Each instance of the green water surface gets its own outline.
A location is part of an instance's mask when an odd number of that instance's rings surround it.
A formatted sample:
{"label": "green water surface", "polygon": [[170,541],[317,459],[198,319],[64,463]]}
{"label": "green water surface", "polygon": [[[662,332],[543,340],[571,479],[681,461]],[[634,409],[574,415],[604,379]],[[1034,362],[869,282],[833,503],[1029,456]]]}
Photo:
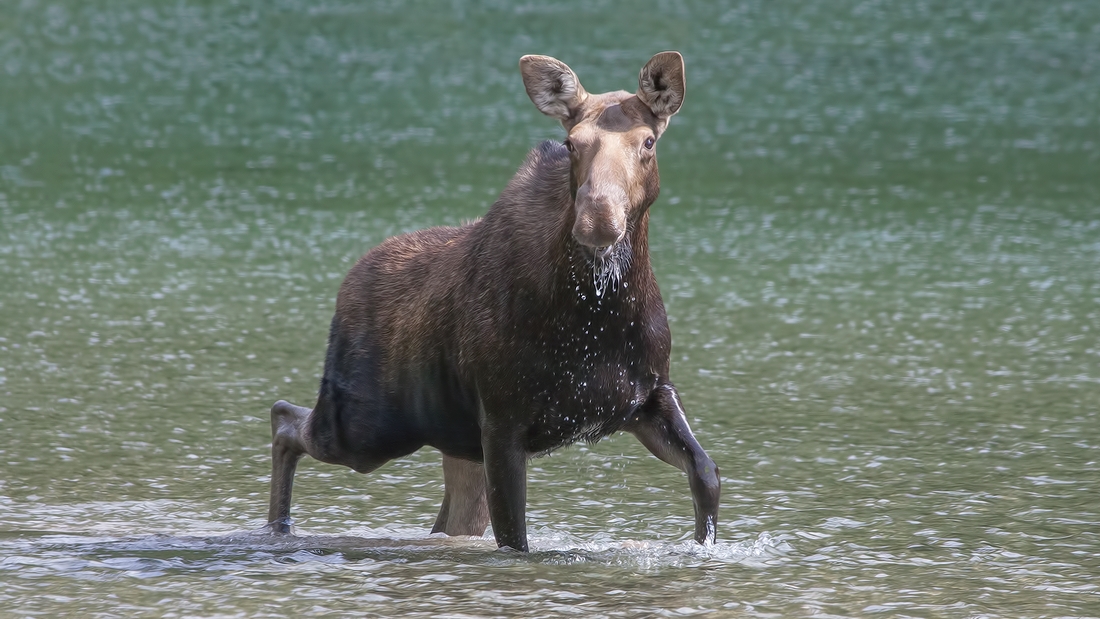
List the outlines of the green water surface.
{"label": "green water surface", "polygon": [[[1100,617],[1100,3],[1090,1],[603,2],[61,1],[0,1],[0,616],[21,616],[782,617]],[[674,335],[673,373],[697,436],[722,469],[723,495],[718,544],[696,547],[686,478],[625,435],[562,450],[529,465],[530,556],[497,551],[491,539],[428,537],[443,491],[438,454],[427,449],[367,476],[306,460],[299,469],[293,510],[302,537],[288,541],[263,536],[270,462],[267,408],[280,397],[309,406],[316,391],[336,289],[355,258],[390,235],[439,224],[459,224],[483,214],[530,148],[564,133],[526,99],[516,63],[523,53],[551,54],[570,64],[591,92],[633,88],[643,62],[665,48],[685,54],[688,90],[685,105],[658,146],[663,192],[653,208],[649,240]]]}

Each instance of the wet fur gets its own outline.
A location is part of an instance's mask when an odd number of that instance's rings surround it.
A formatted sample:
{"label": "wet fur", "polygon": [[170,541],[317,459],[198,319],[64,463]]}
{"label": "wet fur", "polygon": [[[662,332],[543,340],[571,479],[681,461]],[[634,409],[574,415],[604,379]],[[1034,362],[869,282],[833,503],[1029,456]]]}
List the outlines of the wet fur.
{"label": "wet fur", "polygon": [[[652,146],[683,99],[682,58],[676,52],[662,52],[646,63],[637,96],[624,92],[589,95],[564,63],[545,56],[525,56],[520,63],[527,91],[538,108],[559,119],[577,145],[546,142],[533,149],[484,218],[460,227],[438,227],[390,238],[366,254],[351,269],[339,290],[316,407],[309,409],[281,401],[272,406],[272,478],[268,521],[273,532],[288,532],[294,471],[303,454],[365,473],[429,444],[444,453],[445,496],[433,530],[453,535],[481,535],[491,518],[497,544],[526,551],[526,459],[580,440],[595,441],[621,429],[633,433],[655,456],[687,472],[695,511],[695,539],[701,543],[715,539],[720,485],[718,470],[691,433],[680,399],[668,376],[671,339],[662,300],[648,258],[648,210],[659,194],[659,178]],[[600,152],[600,140],[619,145]]]}
{"label": "wet fur", "polygon": [[[608,258],[592,257],[568,235],[572,225],[568,151],[558,143],[546,141],[533,151],[483,219],[462,227],[438,227],[392,238],[369,252],[352,268],[338,296],[317,409],[310,419],[309,435],[335,445],[382,444],[393,458],[428,444],[453,457],[482,460],[478,397],[491,392],[512,403],[511,422],[527,428],[526,450],[531,454],[544,453],[580,439],[596,440],[620,429],[666,370],[670,336],[648,257],[644,220]],[[596,284],[601,268],[609,272],[602,296]],[[383,417],[357,414],[366,409],[386,411]],[[344,460],[353,454],[341,453],[320,459]]]}

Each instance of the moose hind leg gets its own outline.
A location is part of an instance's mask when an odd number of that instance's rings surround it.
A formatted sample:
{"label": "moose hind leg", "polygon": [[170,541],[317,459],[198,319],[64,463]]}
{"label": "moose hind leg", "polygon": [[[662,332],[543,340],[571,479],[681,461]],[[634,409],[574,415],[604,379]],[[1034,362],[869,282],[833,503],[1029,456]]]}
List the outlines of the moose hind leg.
{"label": "moose hind leg", "polygon": [[307,451],[302,439],[302,430],[311,410],[280,400],[274,404],[271,411],[272,445],[272,471],[268,519],[270,530],[274,533],[290,533],[290,509],[293,480],[298,462]]}
{"label": "moose hind leg", "polygon": [[484,467],[479,463],[443,455],[444,486],[444,500],[431,533],[442,532],[449,536],[464,535],[483,536],[490,519],[487,502]]}
{"label": "moose hind leg", "polygon": [[687,473],[695,512],[695,540],[701,544],[715,541],[720,493],[720,480],[718,468],[696,440],[689,426],[678,394],[672,384],[662,384],[652,393],[637,415],[625,429],[634,434],[647,449],[657,457]]}
{"label": "moose hind leg", "polygon": [[393,411],[367,405],[336,408],[331,399],[321,396],[312,410],[282,401],[277,402],[271,409],[272,441],[272,474],[268,521],[270,530],[275,533],[290,533],[291,520],[289,516],[294,475],[299,461],[305,453],[321,462],[349,467],[360,473],[369,473],[389,461],[412,453],[423,445],[421,438],[402,416]]}

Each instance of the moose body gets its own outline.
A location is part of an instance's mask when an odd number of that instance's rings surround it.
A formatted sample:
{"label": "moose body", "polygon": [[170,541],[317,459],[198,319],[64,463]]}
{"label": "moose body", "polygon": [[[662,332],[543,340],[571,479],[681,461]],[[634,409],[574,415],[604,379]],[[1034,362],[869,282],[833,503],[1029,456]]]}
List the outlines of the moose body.
{"label": "moose body", "polygon": [[429,444],[443,453],[444,499],[433,532],[481,536],[491,521],[498,545],[526,551],[526,460],[579,440],[595,441],[622,429],[636,435],[652,453],[688,473],[695,511],[695,539],[701,543],[716,537],[719,472],[691,433],[678,394],[668,379],[671,338],[662,300],[648,258],[648,210],[659,190],[654,144],[683,100],[683,62],[678,52],[663,52],[642,68],[638,93],[587,94],[569,67],[547,56],[524,56],[520,64],[528,94],[540,110],[559,119],[571,135],[564,143],[545,142],[532,151],[484,218],[461,227],[439,227],[390,238],[361,258],[350,271],[338,294],[318,400],[312,410],[280,401],[272,408],[273,468],[269,523],[274,532],[288,532],[292,479],[301,455],[367,472]]}

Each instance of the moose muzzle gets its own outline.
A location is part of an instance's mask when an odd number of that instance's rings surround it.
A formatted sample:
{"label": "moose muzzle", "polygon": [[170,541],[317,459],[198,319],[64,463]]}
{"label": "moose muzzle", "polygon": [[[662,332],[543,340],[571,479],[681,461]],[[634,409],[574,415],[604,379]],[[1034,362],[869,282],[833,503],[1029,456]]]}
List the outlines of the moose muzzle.
{"label": "moose muzzle", "polygon": [[582,245],[595,249],[602,249],[613,245],[621,240],[626,232],[629,201],[626,192],[616,185],[595,186],[590,182],[582,185],[577,191],[575,203],[575,220],[572,232],[574,238]]}

